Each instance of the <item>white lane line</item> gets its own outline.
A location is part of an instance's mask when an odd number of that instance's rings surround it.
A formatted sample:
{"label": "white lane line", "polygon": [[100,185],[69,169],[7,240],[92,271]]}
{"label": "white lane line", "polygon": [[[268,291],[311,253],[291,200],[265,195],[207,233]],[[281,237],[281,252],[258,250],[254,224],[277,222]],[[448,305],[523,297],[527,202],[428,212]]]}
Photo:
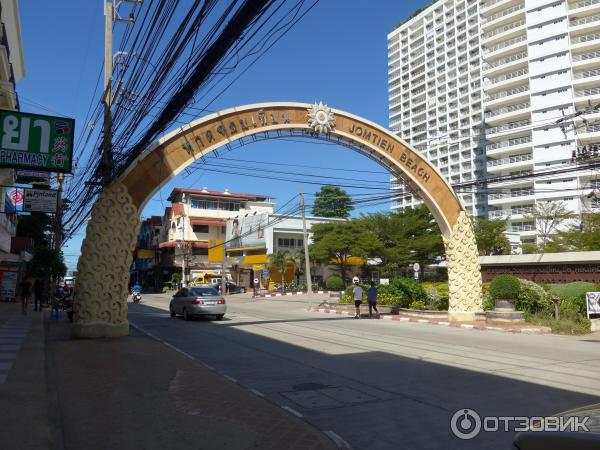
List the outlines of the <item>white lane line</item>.
{"label": "white lane line", "polygon": [[224,377],[230,381],[234,383],[238,383],[238,380],[228,375],[224,374],[223,373],[223,377]]}
{"label": "white lane line", "polygon": [[333,440],[336,445],[339,449],[350,449],[350,445],[342,438],[336,433],[331,430],[327,430],[323,432]]}
{"label": "white lane line", "polygon": [[303,415],[299,412],[295,410],[290,407],[286,406],[281,406],[281,408],[300,418],[303,418]]}
{"label": "white lane line", "polygon": [[249,391],[260,397],[263,397],[264,399],[264,394],[257,390],[253,388],[250,388]]}

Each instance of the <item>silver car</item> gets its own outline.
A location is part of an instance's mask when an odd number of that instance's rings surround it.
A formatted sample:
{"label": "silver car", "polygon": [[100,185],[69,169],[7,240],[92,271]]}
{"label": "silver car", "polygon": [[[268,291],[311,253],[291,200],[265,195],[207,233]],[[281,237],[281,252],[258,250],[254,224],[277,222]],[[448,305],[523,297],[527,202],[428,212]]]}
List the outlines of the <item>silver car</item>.
{"label": "silver car", "polygon": [[185,287],[179,290],[172,298],[169,308],[171,317],[175,317],[178,314],[182,315],[185,320],[190,320],[193,316],[208,315],[214,315],[217,320],[222,320],[226,312],[226,301],[212,286],[206,285],[199,286]]}

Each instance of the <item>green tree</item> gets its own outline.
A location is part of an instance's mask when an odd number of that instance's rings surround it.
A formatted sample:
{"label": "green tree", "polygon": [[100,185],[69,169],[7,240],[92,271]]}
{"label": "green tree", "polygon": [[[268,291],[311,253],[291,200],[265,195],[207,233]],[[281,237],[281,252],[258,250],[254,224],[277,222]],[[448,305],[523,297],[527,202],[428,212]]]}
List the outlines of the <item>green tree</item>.
{"label": "green tree", "polygon": [[354,208],[352,198],[342,189],[338,187],[329,185],[324,185],[315,195],[315,200],[312,211],[312,215],[319,217],[344,218],[348,218],[351,212]]}
{"label": "green tree", "polygon": [[444,254],[444,247],[439,228],[427,207],[423,205],[417,208],[409,208],[397,213],[377,213],[364,216],[360,220],[364,223],[366,228],[372,231],[378,238],[381,244],[376,255],[381,258],[383,271],[389,276],[398,269],[406,266],[411,263],[418,262],[423,270],[425,265],[433,263]]}
{"label": "green tree", "polygon": [[478,217],[473,220],[474,224],[474,229],[478,250],[480,255],[505,255],[510,254],[511,249],[509,241],[505,233],[507,225],[507,220],[490,220],[482,217]]}
{"label": "green tree", "polygon": [[284,292],[284,275],[286,271],[287,267],[288,261],[294,261],[290,255],[288,250],[278,250],[269,256],[269,267],[277,269],[280,274],[281,278],[281,291]]}
{"label": "green tree", "polygon": [[18,221],[16,235],[23,237],[29,237],[33,239],[35,246],[42,245],[49,246],[49,238],[52,232],[52,221],[50,215],[43,213],[35,212],[27,216],[20,216]]}
{"label": "green tree", "polygon": [[557,251],[595,251],[600,250],[600,214],[594,213],[587,213],[582,215],[580,223],[572,225],[566,230],[557,232],[552,238],[549,245]]}
{"label": "green tree", "polygon": [[313,242],[310,247],[311,253],[315,260],[324,264],[333,264],[337,265],[343,280],[346,281],[346,275],[349,264],[350,257],[360,257],[364,258],[374,255],[381,248],[381,244],[375,233],[368,230],[365,225],[359,218],[344,222],[326,223],[316,224],[312,226],[313,238]]}
{"label": "green tree", "polygon": [[530,214],[526,216],[529,220],[534,220],[539,241],[538,248],[542,251],[551,251],[545,247],[551,242],[551,237],[558,232],[560,226],[567,220],[574,216],[568,209],[565,203],[561,201],[550,202],[541,202],[536,204]]}
{"label": "green tree", "polygon": [[50,279],[51,278],[56,279],[64,277],[67,270],[62,252],[46,245],[37,245],[34,250],[32,259],[28,265],[28,271],[30,275],[36,278]]}

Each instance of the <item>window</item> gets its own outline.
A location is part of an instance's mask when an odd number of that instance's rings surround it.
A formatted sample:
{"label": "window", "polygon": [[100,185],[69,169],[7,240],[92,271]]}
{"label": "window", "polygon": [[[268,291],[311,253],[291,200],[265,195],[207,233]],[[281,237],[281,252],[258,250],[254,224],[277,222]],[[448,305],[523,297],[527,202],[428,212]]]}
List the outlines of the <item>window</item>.
{"label": "window", "polygon": [[207,225],[194,225],[192,226],[194,234],[195,233],[208,233],[209,231],[209,226]]}

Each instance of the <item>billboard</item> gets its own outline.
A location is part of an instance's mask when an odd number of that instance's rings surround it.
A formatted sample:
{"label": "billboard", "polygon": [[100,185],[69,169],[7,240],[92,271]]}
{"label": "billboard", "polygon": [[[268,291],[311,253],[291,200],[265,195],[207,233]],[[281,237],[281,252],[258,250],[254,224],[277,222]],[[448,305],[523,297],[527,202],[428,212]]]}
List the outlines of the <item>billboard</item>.
{"label": "billboard", "polygon": [[55,213],[57,206],[58,190],[24,188],[16,186],[6,187],[4,212],[9,213],[32,212],[36,212]]}
{"label": "billboard", "polygon": [[600,314],[600,292],[587,292],[586,295],[587,312],[588,320],[592,314]]}
{"label": "billboard", "polygon": [[264,229],[268,222],[268,212],[258,213],[253,215],[237,217],[232,219],[228,219],[226,227],[226,249],[236,249],[252,247],[266,247]]}
{"label": "billboard", "polygon": [[74,136],[74,129],[75,123],[74,119],[11,111],[0,110],[0,167],[21,168],[35,171],[71,173]]}

